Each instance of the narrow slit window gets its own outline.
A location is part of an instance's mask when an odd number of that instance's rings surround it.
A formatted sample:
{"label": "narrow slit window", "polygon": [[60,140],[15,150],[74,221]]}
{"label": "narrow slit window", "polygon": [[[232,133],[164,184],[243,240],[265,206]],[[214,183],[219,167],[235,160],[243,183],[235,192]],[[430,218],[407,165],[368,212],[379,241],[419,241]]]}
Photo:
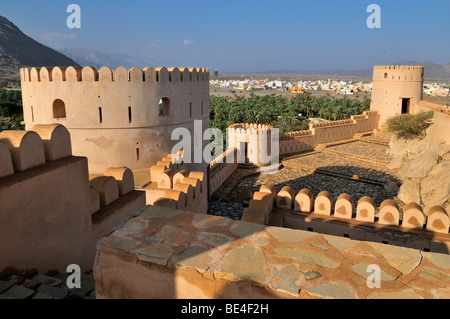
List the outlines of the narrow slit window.
{"label": "narrow slit window", "polygon": [[140,160],[140,149],[138,148],[136,148],[136,158],[139,163]]}
{"label": "narrow slit window", "polygon": [[132,121],[132,110],[130,105],[128,108],[128,115],[129,123],[133,122]]}
{"label": "narrow slit window", "polygon": [[190,103],[189,108],[190,114],[190,118],[192,118],[192,103]]}
{"label": "narrow slit window", "polygon": [[34,113],[33,106],[31,106],[31,112],[32,122],[34,122]]}
{"label": "narrow slit window", "polygon": [[100,124],[103,122],[102,109],[101,107],[97,108],[99,109],[99,120]]}
{"label": "narrow slit window", "polygon": [[203,116],[204,112],[204,103],[202,100],[201,105],[201,116]]}

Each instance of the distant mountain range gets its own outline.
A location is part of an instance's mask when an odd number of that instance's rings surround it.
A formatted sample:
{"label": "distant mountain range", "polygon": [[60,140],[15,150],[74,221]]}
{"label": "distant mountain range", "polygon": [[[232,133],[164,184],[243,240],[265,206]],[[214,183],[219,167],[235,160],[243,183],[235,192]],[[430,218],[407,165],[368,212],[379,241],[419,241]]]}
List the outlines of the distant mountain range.
{"label": "distant mountain range", "polygon": [[60,50],[60,52],[66,55],[75,60],[82,66],[90,66],[94,67],[99,68],[103,66],[107,66],[113,69],[122,66],[128,69],[137,66],[143,68],[156,65],[153,61],[146,59],[108,53],[102,52],[98,52],[81,48],[70,48],[66,49]]}
{"label": "distant mountain range", "polygon": [[70,66],[80,66],[77,62],[54,50],[41,44],[23,33],[17,26],[4,17],[0,16],[0,80],[5,81],[19,81],[19,70],[21,67],[34,66],[45,66],[50,67],[59,66],[63,67]]}
{"label": "distant mountain range", "polygon": [[[275,74],[298,75],[313,75],[344,76],[367,77],[371,78],[373,74],[373,68],[369,69],[355,70],[341,70],[319,71],[300,71],[284,70],[261,72],[257,73],[264,74]],[[430,62],[405,61],[401,61],[393,64],[394,65],[423,65],[425,68],[425,73],[424,75],[425,79],[450,79],[450,63],[444,65],[440,65]]]}

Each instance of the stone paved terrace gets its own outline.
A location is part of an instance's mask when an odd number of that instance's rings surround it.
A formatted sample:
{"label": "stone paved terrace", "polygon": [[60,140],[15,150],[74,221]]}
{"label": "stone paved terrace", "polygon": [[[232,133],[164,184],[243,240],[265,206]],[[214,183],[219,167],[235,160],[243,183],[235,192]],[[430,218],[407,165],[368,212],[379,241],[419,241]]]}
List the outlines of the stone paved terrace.
{"label": "stone paved terrace", "polygon": [[371,143],[361,140],[363,141],[359,141],[351,143],[333,146],[327,149],[334,151],[345,153],[350,155],[363,156],[367,158],[381,161],[385,161],[389,162],[392,158],[386,154],[386,149],[387,149],[386,145],[383,145]]}
{"label": "stone paved terrace", "polygon": [[59,273],[51,272],[44,274],[36,273],[31,271],[13,274],[9,273],[0,277],[0,299],[95,299],[95,285],[92,271],[81,274],[81,289],[69,289],[66,284],[68,275]]}
{"label": "stone paved terrace", "polygon": [[[372,135],[368,135],[357,138],[324,144],[322,151],[314,151],[288,157],[282,160],[283,167],[276,173],[263,175],[251,174],[246,178],[246,169],[238,169],[214,195],[224,201],[232,199],[249,190],[253,192],[258,191],[261,185],[273,182],[278,192],[286,185],[291,187],[297,192],[304,188],[310,189],[315,196],[323,190],[329,191],[335,199],[340,195],[344,193],[350,194],[356,202],[363,196],[369,196],[374,199],[378,207],[386,199],[394,199],[402,210],[404,204],[396,198],[398,187],[402,183],[395,170],[388,169],[385,164],[392,159],[386,153],[389,147],[389,139]],[[388,187],[388,183],[397,185],[393,187]]]}
{"label": "stone paved terrace", "polygon": [[[370,242],[362,242],[342,237],[338,237],[311,232],[259,225],[216,216],[202,215],[164,208],[149,206],[138,216],[100,241],[98,245],[98,255],[94,267],[97,298],[233,298],[302,298],[306,299],[325,298],[351,299],[382,298],[446,298],[450,298],[450,255],[439,254]],[[369,265],[378,265],[380,269],[380,288],[370,288],[367,283]]]}

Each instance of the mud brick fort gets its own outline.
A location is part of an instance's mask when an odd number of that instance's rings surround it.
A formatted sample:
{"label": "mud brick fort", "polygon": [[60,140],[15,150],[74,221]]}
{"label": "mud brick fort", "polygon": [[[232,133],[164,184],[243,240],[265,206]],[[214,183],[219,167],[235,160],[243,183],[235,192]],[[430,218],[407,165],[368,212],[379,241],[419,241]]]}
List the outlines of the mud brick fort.
{"label": "mud brick fort", "polygon": [[[25,279],[27,273],[65,272],[68,265],[77,263],[84,271],[92,271],[90,290],[78,291],[79,297],[93,296],[94,284],[96,298],[450,298],[450,241],[449,192],[442,183],[426,194],[424,184],[433,184],[448,173],[450,166],[450,113],[447,106],[422,101],[424,67],[419,66],[374,66],[371,110],[347,120],[310,124],[308,130],[279,134],[276,150],[269,139],[260,139],[275,134],[273,126],[237,122],[228,128],[230,138],[226,150],[211,162],[194,164],[183,149],[173,154],[172,130],[182,127],[188,130],[193,138],[192,149],[203,149],[209,141],[197,146],[194,121],[201,120],[203,131],[209,128],[209,70],[198,68],[99,68],[22,68],[20,72],[26,130],[0,132],[0,297],[12,297],[11,289],[28,289],[28,298],[46,295],[29,287],[38,275]],[[386,132],[386,119],[397,114],[414,114],[423,110],[434,110],[434,115],[427,136],[414,151],[409,147],[398,161],[392,135]],[[435,156],[433,163],[422,176],[413,164],[416,153],[420,156]],[[382,285],[376,289],[367,285],[369,265],[379,265]],[[279,155],[279,163],[270,163],[259,157],[262,140],[269,151]],[[409,191],[403,186],[419,184],[419,191]],[[278,170],[268,174],[264,169],[270,164]],[[64,298],[75,293],[67,289]],[[20,276],[25,280],[13,282]]]}

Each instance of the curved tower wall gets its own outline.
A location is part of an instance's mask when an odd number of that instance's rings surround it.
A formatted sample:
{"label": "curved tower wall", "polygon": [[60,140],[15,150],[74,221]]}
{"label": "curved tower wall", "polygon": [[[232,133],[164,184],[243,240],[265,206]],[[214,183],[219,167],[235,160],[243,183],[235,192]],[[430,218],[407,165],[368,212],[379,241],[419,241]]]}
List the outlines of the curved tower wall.
{"label": "curved tower wall", "polygon": [[[21,79],[25,125],[27,130],[38,124],[47,124],[56,123],[64,125],[70,131],[74,155],[87,156],[91,174],[101,174],[109,167],[126,166],[133,170],[148,169],[172,151],[172,147],[179,141],[171,141],[171,133],[176,128],[187,128],[194,138],[194,120],[202,120],[203,131],[209,127],[209,69],[168,68],[147,69],[133,68],[129,70],[122,67],[112,70],[104,66],[98,70],[88,66],[82,69],[72,68],[47,68],[21,68]],[[207,163],[190,165],[190,169],[206,172]],[[210,142],[203,140],[203,146]]]}
{"label": "curved tower wall", "polygon": [[383,125],[388,118],[398,114],[406,113],[413,114],[418,112],[418,103],[423,98],[424,66],[374,66],[371,108],[371,110],[377,111],[380,115],[380,126]]}

